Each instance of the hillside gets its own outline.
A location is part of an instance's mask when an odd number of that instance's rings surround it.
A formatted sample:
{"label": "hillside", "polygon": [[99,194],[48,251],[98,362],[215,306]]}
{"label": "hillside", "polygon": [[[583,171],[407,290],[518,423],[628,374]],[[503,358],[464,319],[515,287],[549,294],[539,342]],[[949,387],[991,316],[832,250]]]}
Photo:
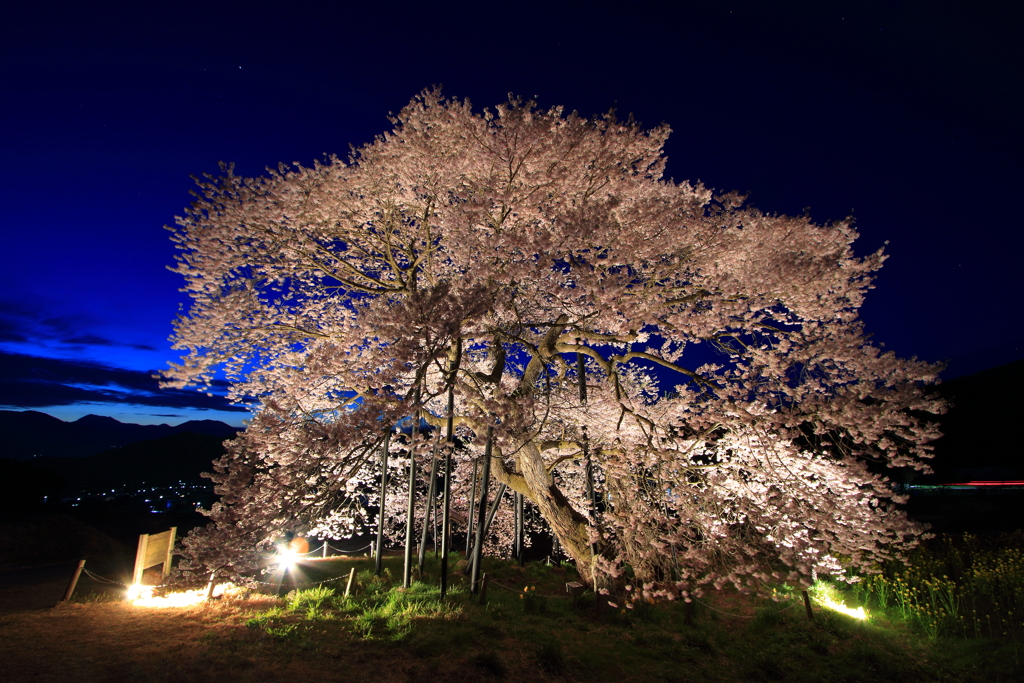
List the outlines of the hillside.
{"label": "hillside", "polygon": [[957,478],[957,474],[965,474],[972,478],[1019,478],[1024,476],[1024,445],[1016,433],[1016,427],[1024,408],[1024,359],[998,367],[945,382],[938,388],[941,394],[952,405],[940,422],[944,435],[935,444],[935,456],[932,465],[941,479]]}
{"label": "hillside", "polygon": [[223,454],[223,439],[213,436],[188,432],[183,432],[155,439],[138,442],[83,458],[39,458],[31,461],[65,478],[67,489],[99,489],[109,486],[123,486],[146,482],[152,485],[172,484],[180,480],[199,483],[205,481],[200,478],[200,473],[212,471],[212,462]]}

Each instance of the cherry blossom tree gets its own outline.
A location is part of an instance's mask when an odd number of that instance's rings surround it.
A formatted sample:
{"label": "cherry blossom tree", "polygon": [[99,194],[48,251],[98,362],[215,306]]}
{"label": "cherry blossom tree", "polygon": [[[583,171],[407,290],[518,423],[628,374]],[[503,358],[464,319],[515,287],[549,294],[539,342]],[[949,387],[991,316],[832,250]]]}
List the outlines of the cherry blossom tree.
{"label": "cherry blossom tree", "polygon": [[[238,178],[231,167],[200,181],[196,200],[173,230],[191,308],[175,322],[175,345],[188,353],[165,374],[178,386],[230,379],[232,398],[259,403],[251,423],[218,466],[218,521],[271,534],[290,525],[345,527],[370,504],[360,492],[379,475],[378,452],[384,430],[411,416],[443,428],[451,389],[456,433],[478,460],[488,426],[493,427],[492,475],[532,504],[588,580],[607,581],[624,573],[650,597],[688,597],[709,584],[747,587],[768,579],[806,580],[814,574],[869,566],[914,543],[921,530],[902,513],[884,473],[890,468],[926,469],[928,442],[938,436],[927,417],[942,407],[924,391],[936,378],[936,367],[897,358],[872,344],[856,316],[884,254],[854,255],[855,231],[848,220],[820,226],[807,216],[769,215],[746,205],[742,197],[664,178],[666,125],[648,130],[610,114],[594,119],[516,99],[484,112],[426,90],[392,119],[393,129],[343,159],[269,169],[265,177]],[[437,446],[428,434],[411,445],[393,441],[395,474],[415,458],[424,472]],[[468,474],[456,475],[456,495],[465,498]],[[395,500],[392,519],[404,515],[404,500]]]}

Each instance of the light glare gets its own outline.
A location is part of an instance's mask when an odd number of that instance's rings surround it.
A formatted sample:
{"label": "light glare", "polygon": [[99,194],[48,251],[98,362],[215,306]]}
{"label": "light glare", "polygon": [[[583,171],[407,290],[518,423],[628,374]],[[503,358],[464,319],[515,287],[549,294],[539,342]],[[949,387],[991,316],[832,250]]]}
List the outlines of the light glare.
{"label": "light glare", "polygon": [[[160,596],[154,595],[157,587],[134,584],[128,588],[127,601],[136,606],[160,608],[173,607],[185,607],[198,604],[206,600],[207,592],[206,588],[175,592]],[[236,588],[232,583],[215,585],[211,598],[234,594]]]}
{"label": "light glare", "polygon": [[863,607],[859,607],[855,609],[849,607],[842,603],[835,600],[827,594],[823,594],[818,597],[818,601],[824,606],[828,608],[859,620],[867,620],[867,615]]}

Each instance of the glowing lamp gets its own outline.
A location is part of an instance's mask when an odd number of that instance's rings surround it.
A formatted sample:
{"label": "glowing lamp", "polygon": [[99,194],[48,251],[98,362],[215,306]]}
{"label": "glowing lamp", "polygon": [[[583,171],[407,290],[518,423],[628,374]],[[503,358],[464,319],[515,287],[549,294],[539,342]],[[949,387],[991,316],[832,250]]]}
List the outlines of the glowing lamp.
{"label": "glowing lamp", "polygon": [[291,548],[285,545],[278,546],[278,553],[279,565],[283,566],[289,569],[293,569],[298,560],[298,556]]}

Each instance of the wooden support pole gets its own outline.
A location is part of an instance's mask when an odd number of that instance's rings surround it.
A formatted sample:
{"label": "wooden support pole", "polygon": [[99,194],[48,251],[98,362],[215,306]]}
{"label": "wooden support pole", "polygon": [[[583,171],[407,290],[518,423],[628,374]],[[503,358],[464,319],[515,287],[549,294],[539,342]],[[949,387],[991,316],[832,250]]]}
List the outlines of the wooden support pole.
{"label": "wooden support pole", "polygon": [[[418,571],[422,574],[425,562],[427,537],[429,532],[429,523],[431,519],[435,501],[437,489],[437,467],[438,461],[436,455],[436,440],[431,455],[431,465],[429,477],[428,495],[426,503],[421,540],[418,556]],[[436,514],[434,514],[435,523],[436,525]]]}
{"label": "wooden support pole", "polygon": [[803,589],[802,594],[804,603],[808,619],[813,621],[813,614],[811,602],[809,596],[808,591],[804,590]]}
{"label": "wooden support pole", "polygon": [[[433,502],[432,517],[432,540],[434,557],[437,558],[439,553],[438,540],[438,525],[439,505],[438,501],[439,497],[435,490],[435,497]],[[438,486],[440,486],[440,475],[438,478]],[[443,463],[443,460],[439,460],[439,463]]]}
{"label": "wooden support pole", "polygon": [[[588,499],[590,507],[591,521],[595,528],[598,528],[597,519],[598,511],[593,479],[593,470],[592,463],[589,452],[589,439],[586,430],[586,426],[583,426],[583,448],[585,460],[585,475]],[[592,560],[591,567],[591,577],[595,595],[599,595],[598,592],[597,577],[594,563]],[[591,549],[592,557],[596,559],[598,552],[598,543],[595,541],[591,543]]]}
{"label": "wooden support pole", "polygon": [[354,579],[355,573],[355,567],[351,567],[344,595],[345,598],[349,598]]}
{"label": "wooden support pole", "polygon": [[[585,358],[583,353],[577,351],[576,360],[579,390],[579,397],[581,404],[585,406],[587,403],[587,391],[585,365]],[[577,344],[582,346],[582,340],[577,338]]]}
{"label": "wooden support pole", "polygon": [[469,500],[469,510],[467,518],[466,544],[465,555],[469,560],[472,548],[474,521],[474,515],[476,500],[476,492],[479,464],[475,459],[473,462],[473,471],[471,481],[471,488]]}
{"label": "wooden support pole", "polygon": [[77,565],[67,588],[62,602],[66,602],[70,601],[72,597],[85,564],[87,560],[83,559],[78,561]]}
{"label": "wooden support pole", "polygon": [[384,435],[381,460],[382,472],[378,516],[378,529],[375,547],[375,576],[380,576],[382,569],[382,558],[384,533],[383,531],[386,501],[386,492],[388,481],[388,459],[391,433],[392,429],[389,427]]}
{"label": "wooden support pole", "polygon": [[481,478],[481,490],[479,506],[477,511],[478,517],[473,547],[471,553],[470,567],[471,583],[471,592],[476,593],[479,588],[478,584],[480,575],[482,548],[484,538],[484,530],[486,526],[487,497],[490,478],[490,461],[492,456],[493,426],[488,426],[487,435]]}
{"label": "wooden support pole", "polygon": [[514,493],[515,538],[514,544],[515,554],[515,559],[520,567],[524,566],[524,496],[519,493]]}
{"label": "wooden support pole", "polygon": [[[501,502],[504,493],[507,489],[507,485],[503,483],[498,488],[494,501],[491,506],[483,525],[482,529],[478,528],[478,529],[482,535],[481,542],[482,547],[482,540],[486,538],[496,513],[496,511]],[[474,553],[477,551],[474,548]]]}
{"label": "wooden support pole", "polygon": [[417,384],[414,393],[413,423],[411,437],[411,445],[409,451],[409,465],[407,513],[403,571],[403,588],[409,588],[411,584],[412,558],[414,535],[416,490],[416,463],[414,450],[419,431],[419,412],[420,390]]}
{"label": "wooden support pole", "polygon": [[208,601],[212,599],[215,586],[215,572],[211,572],[208,584],[206,593],[205,600]]}
{"label": "wooden support pole", "polygon": [[441,534],[440,593],[441,599],[446,596],[448,584],[448,556],[450,552],[450,508],[451,486],[451,461],[454,448],[454,386],[455,374],[457,367],[457,358],[453,365],[452,377],[449,388],[446,443],[444,462],[444,490]]}
{"label": "wooden support pole", "polygon": [[290,568],[285,564],[282,569],[281,581],[280,582],[277,589],[277,597],[281,597],[287,594],[286,587],[286,583],[291,573]]}
{"label": "wooden support pole", "polygon": [[497,508],[500,504],[504,494],[507,489],[507,485],[503,483],[499,487],[496,493],[495,499],[488,513],[483,530],[484,538],[489,533],[489,529],[495,516]]}
{"label": "wooden support pole", "polygon": [[488,582],[488,574],[484,573],[481,580],[479,594],[478,603],[482,605],[486,604],[486,593]]}

